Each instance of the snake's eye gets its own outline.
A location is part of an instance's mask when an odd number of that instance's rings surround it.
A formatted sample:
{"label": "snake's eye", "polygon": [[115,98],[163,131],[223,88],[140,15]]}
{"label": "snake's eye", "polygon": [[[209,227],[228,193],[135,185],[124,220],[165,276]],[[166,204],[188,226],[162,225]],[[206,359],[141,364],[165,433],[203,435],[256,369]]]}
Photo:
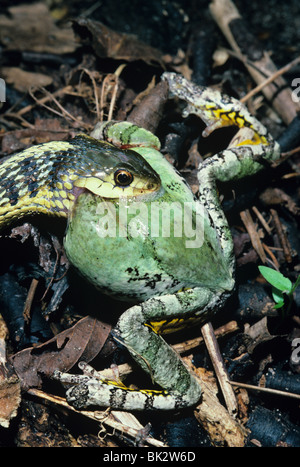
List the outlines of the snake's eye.
{"label": "snake's eye", "polygon": [[132,173],[127,170],[123,169],[118,169],[114,174],[114,180],[117,186],[125,187],[130,185],[131,184],[133,180],[133,176]]}

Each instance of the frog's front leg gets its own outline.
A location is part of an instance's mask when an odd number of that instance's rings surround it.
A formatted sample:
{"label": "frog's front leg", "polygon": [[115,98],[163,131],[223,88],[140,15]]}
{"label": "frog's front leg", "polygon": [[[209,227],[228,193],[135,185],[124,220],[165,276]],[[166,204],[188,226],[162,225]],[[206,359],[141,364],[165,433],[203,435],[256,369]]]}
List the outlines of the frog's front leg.
{"label": "frog's front leg", "polygon": [[[227,297],[225,293],[216,293],[204,288],[198,288],[179,292],[173,295],[165,295],[147,300],[142,304],[131,307],[121,316],[114,332],[116,339],[127,347],[132,356],[163,390],[138,390],[125,387],[122,383],[101,379],[92,375],[75,376],[57,372],[56,377],[62,382],[74,384],[67,392],[67,401],[77,408],[92,406],[110,407],[114,409],[131,410],[163,409],[168,410],[183,408],[196,404],[199,400],[201,395],[201,390],[198,380],[191,374],[179,356],[165,341],[160,334],[160,329],[166,329],[166,322],[174,322],[187,318],[204,320],[207,314],[223,305]],[[194,314],[196,308],[198,313]]]}

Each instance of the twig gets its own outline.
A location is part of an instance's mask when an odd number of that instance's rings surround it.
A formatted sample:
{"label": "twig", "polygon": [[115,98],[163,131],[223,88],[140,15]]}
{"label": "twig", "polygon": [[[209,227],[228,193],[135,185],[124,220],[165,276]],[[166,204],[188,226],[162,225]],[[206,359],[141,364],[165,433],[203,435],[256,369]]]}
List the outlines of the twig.
{"label": "twig", "polygon": [[257,386],[233,381],[228,381],[231,385],[247,389],[270,393],[277,395],[279,395],[293,398],[300,399],[300,394],[297,394],[289,392],[279,390],[275,389]]}
{"label": "twig", "polygon": [[92,82],[93,86],[95,102],[97,118],[99,121],[100,117],[100,105],[99,107],[100,102],[99,101],[98,88],[92,72],[85,68],[84,67],[80,77],[80,81],[83,73],[85,73],[88,75]]}
{"label": "twig", "polygon": [[35,293],[37,287],[39,282],[36,278],[32,279],[30,287],[28,292],[23,311],[23,316],[25,321],[28,323],[30,319],[30,312],[32,304],[32,303]]}
{"label": "twig", "polygon": [[300,152],[300,146],[297,147],[292,149],[292,150],[285,152],[284,152],[280,155],[284,158],[290,157],[292,155],[296,153]]}
{"label": "twig", "polygon": [[269,247],[263,242],[262,241],[262,245],[267,254],[271,257],[272,261],[273,264],[276,270],[279,270],[279,264],[277,259]]}
{"label": "twig", "polygon": [[232,417],[236,417],[238,412],[238,408],[236,398],[233,390],[230,384],[228,384],[228,376],[218,345],[217,341],[214,334],[213,328],[210,321],[201,327],[201,331],[208,351],[214,367],[219,383],[221,387],[225,402],[228,410]]}
{"label": "twig", "polygon": [[5,115],[6,119],[8,117],[12,119],[16,119],[21,121],[23,127],[33,129],[35,129],[35,126],[27,121],[27,120],[20,115],[18,111],[18,113],[9,112],[6,112]]}
{"label": "twig", "polygon": [[102,83],[100,98],[100,117],[99,121],[101,121],[101,123],[104,119],[104,115],[105,101],[106,101],[105,97],[106,89],[108,86],[108,84],[111,79],[111,75],[107,75],[104,79]]}
{"label": "twig", "polygon": [[255,213],[257,217],[260,221],[263,226],[268,234],[271,235],[272,231],[272,230],[258,209],[254,206],[253,205],[252,209],[254,213]]}
{"label": "twig", "polygon": [[124,63],[119,66],[114,73],[115,81],[115,83],[113,91],[109,109],[108,117],[108,121],[112,120],[113,116],[113,112],[115,107],[116,97],[117,99],[117,94],[119,87],[119,78],[123,70],[126,66],[126,64]]}
{"label": "twig", "polygon": [[[26,113],[31,112],[33,108],[37,105],[40,105],[45,103],[52,99],[51,98],[51,97],[47,95],[39,100],[35,99],[34,98],[35,102],[34,104],[31,104],[23,108],[18,111],[18,115],[20,116]],[[67,86],[63,88],[58,90],[51,95],[57,97],[59,97],[61,95],[63,95],[69,93],[67,92],[72,90],[72,88],[71,86]]]}
{"label": "twig", "polygon": [[[53,112],[66,118],[66,117],[76,122],[78,122],[78,119],[68,112],[58,101],[55,97],[54,95],[53,95],[48,91],[44,88],[40,88],[40,90],[50,97],[50,98],[57,106],[61,111],[61,114],[50,107],[45,105],[46,104],[42,104],[44,107]],[[32,97],[35,99],[36,99],[34,95],[29,90],[31,97]]]}
{"label": "twig", "polygon": [[[284,152],[281,153],[281,157],[277,160],[272,162],[270,166],[272,167],[270,168],[275,168],[277,167],[290,158],[291,156],[300,152],[300,146],[296,146],[298,147],[294,148],[291,150]],[[299,176],[299,173],[295,173],[297,174],[291,174],[294,176]],[[281,178],[288,178],[288,175],[285,175]]]}
{"label": "twig", "polygon": [[253,221],[250,213],[248,209],[244,211],[240,212],[240,216],[249,234],[253,247],[258,254],[262,262],[265,263],[266,261],[266,256],[263,248],[255,225]]}
{"label": "twig", "polygon": [[[202,344],[203,344],[204,340],[202,336],[201,336],[176,344],[172,345],[172,346],[177,352],[181,354],[185,353]],[[215,330],[214,331],[216,338],[222,337],[230,333],[236,332],[239,328],[237,322],[235,321],[231,321],[225,324],[226,325],[221,326]]]}
{"label": "twig", "polygon": [[284,255],[287,262],[290,263],[292,262],[291,249],[287,238],[283,230],[283,228],[276,210],[272,209],[270,211],[272,215],[275,228],[279,238],[281,245],[283,249]]}
{"label": "twig", "polygon": [[284,74],[299,63],[300,63],[300,57],[297,57],[297,58],[291,61],[291,62],[284,66],[282,68],[275,72],[261,83],[254,88],[248,93],[239,100],[244,103],[247,101],[260,91],[266,86],[274,81],[280,76]]}
{"label": "twig", "polygon": [[111,100],[109,110],[108,117],[108,121],[112,120],[113,116],[113,113],[116,100],[118,88],[118,82],[116,81],[114,86]]}

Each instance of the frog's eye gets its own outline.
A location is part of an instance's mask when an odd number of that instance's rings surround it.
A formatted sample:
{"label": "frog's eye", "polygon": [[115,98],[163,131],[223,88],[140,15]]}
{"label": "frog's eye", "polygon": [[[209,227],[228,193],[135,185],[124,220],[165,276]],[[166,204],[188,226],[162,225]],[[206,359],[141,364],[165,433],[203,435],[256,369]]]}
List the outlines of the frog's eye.
{"label": "frog's eye", "polygon": [[129,186],[132,182],[134,178],[132,173],[127,170],[123,169],[118,169],[114,174],[114,180],[117,186],[124,187],[125,187]]}

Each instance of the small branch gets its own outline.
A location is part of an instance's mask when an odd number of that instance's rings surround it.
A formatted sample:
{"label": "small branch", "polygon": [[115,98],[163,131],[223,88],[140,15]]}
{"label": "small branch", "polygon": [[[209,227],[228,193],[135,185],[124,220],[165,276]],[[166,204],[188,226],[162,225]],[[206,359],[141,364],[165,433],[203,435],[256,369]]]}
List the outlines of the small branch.
{"label": "small branch", "polygon": [[300,57],[298,57],[277,71],[275,72],[265,80],[254,88],[247,94],[242,98],[239,100],[244,103],[247,101],[260,91],[266,86],[274,81],[280,76],[284,74],[299,63],[300,63]]}
{"label": "small branch", "polygon": [[39,282],[36,278],[32,279],[30,287],[28,292],[23,311],[23,315],[24,319],[27,323],[30,321],[30,312],[35,293],[37,287]]}
{"label": "small branch", "polygon": [[292,261],[291,248],[289,244],[288,240],[284,231],[278,215],[276,210],[272,209],[270,211],[273,219],[274,225],[280,241],[284,253],[285,259],[287,263],[291,263]]}
{"label": "small branch", "polygon": [[214,332],[213,328],[210,322],[202,326],[201,329],[202,334],[208,351],[216,373],[219,383],[221,387],[225,402],[228,410],[232,417],[236,417],[238,412],[238,408],[236,398],[233,390],[231,386],[228,382],[229,377],[228,376],[219,348]]}
{"label": "small branch", "polygon": [[264,228],[265,228],[266,232],[271,236],[272,230],[258,209],[254,206],[252,208],[253,212],[254,212]]}
{"label": "small branch", "polygon": [[[178,353],[183,354],[204,343],[204,340],[202,336],[200,336],[189,340],[172,345],[172,346]],[[236,332],[239,328],[237,322],[235,321],[231,321],[213,331],[216,338],[222,337],[230,333]]]}
{"label": "small branch", "polygon": [[255,225],[253,221],[250,213],[248,209],[244,211],[240,212],[240,216],[249,234],[253,247],[259,256],[262,262],[265,263],[266,261],[266,255],[263,248]]}
{"label": "small branch", "polygon": [[277,259],[271,250],[266,244],[262,242],[262,245],[267,254],[270,256],[273,266],[274,264],[275,269],[279,271],[279,263]]}
{"label": "small branch", "polygon": [[262,392],[271,393],[277,395],[293,398],[300,399],[300,394],[297,394],[289,392],[279,390],[275,389],[257,386],[233,381],[228,381],[231,385],[243,388]]}

